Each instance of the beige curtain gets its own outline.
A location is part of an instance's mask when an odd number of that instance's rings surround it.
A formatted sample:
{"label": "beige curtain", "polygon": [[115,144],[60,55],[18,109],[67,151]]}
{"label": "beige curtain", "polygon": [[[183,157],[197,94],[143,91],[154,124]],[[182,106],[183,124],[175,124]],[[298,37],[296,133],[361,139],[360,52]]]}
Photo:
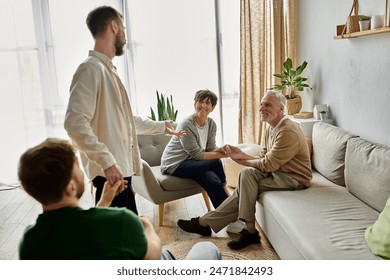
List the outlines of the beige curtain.
{"label": "beige curtain", "polygon": [[261,144],[262,140],[262,134],[265,124],[261,123],[259,111],[261,99],[265,91],[274,84],[274,80],[273,73],[281,73],[282,64],[287,57],[292,58],[295,62],[296,54],[296,20],[297,0],[241,0],[241,17],[240,22],[241,26],[240,41],[241,54],[240,95],[239,138],[238,143],[254,143]]}

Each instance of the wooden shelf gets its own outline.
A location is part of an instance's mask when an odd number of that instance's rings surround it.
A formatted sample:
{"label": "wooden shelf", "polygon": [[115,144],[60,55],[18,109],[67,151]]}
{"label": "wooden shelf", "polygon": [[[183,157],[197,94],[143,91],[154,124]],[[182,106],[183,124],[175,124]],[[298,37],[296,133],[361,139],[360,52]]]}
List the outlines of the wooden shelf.
{"label": "wooden shelf", "polygon": [[364,31],[356,32],[342,35],[334,36],[334,39],[344,39],[357,38],[359,37],[371,35],[385,33],[390,32],[390,27],[383,27],[377,29]]}

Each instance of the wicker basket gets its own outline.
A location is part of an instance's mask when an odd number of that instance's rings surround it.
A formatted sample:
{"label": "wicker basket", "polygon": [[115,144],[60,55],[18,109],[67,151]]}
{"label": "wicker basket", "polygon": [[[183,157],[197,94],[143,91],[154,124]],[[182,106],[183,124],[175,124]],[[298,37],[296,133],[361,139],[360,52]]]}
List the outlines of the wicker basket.
{"label": "wicker basket", "polygon": [[359,25],[359,21],[360,15],[350,15],[352,16],[348,16],[347,21],[346,33],[348,34],[349,33],[359,32],[360,30]]}
{"label": "wicker basket", "polygon": [[[350,33],[359,32],[359,19],[361,15],[358,15],[358,1],[356,0],[354,0],[352,6],[351,10],[347,18],[346,27],[345,33]],[[352,15],[352,12],[354,12],[354,15]]]}

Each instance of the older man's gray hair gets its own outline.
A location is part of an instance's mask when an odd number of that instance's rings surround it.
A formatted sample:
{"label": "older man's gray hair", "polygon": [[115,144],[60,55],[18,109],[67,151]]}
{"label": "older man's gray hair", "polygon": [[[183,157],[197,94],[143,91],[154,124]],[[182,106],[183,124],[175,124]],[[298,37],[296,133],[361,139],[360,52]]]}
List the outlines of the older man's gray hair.
{"label": "older man's gray hair", "polygon": [[286,99],[284,95],[277,91],[271,90],[267,91],[266,91],[265,95],[272,94],[276,97],[277,97],[277,98],[283,107],[286,105]]}

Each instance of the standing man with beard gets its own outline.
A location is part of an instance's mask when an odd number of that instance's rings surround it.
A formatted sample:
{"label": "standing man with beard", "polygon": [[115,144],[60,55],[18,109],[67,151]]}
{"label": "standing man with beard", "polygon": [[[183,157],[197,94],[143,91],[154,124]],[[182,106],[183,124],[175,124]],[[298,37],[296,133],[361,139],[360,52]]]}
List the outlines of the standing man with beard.
{"label": "standing man with beard", "polygon": [[264,146],[260,155],[256,157],[246,154],[237,147],[229,146],[225,148],[228,155],[238,163],[247,166],[240,172],[239,184],[234,193],[225,200],[215,211],[211,211],[199,218],[193,218],[189,221],[183,220],[178,220],[178,226],[185,231],[206,236],[211,236],[211,229],[218,232],[230,223],[235,222],[237,218],[245,222],[245,227],[236,238],[227,243],[230,248],[236,250],[241,249],[251,244],[260,243],[260,236],[255,227],[255,208],[258,197],[263,191],[290,191],[303,189],[308,187],[312,177],[310,156],[307,144],[301,128],[284,115],[285,97],[278,92],[268,91],[262,99],[260,108],[261,120],[268,123],[267,129],[264,136]]}
{"label": "standing man with beard", "polygon": [[136,205],[131,185],[131,176],[140,174],[141,161],[136,134],[168,134],[180,136],[186,135],[184,131],[174,131],[170,121],[156,122],[133,115],[129,98],[113,64],[112,59],[123,54],[126,42],[123,16],[114,8],[107,6],[101,6],[91,11],[86,20],[87,25],[95,41],[94,49],[89,52],[89,56],[77,69],[70,87],[70,96],[64,126],[73,143],[79,149],[84,170],[96,188],[96,194],[95,199],[97,203],[100,199],[104,184],[107,180],[112,185],[119,180],[121,184],[118,195],[113,200],[111,206],[125,207],[137,213]]}

